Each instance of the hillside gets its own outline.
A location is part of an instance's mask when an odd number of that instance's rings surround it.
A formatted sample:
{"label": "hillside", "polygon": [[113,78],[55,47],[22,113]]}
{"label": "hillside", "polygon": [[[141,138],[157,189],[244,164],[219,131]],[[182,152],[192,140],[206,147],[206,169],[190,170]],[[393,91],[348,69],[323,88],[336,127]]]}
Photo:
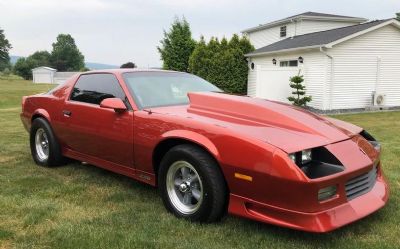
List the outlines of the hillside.
{"label": "hillside", "polygon": [[[118,68],[119,66],[107,64],[92,62],[85,62],[85,66],[90,69],[93,70],[109,69]],[[12,65],[14,65],[18,59],[22,57],[23,56],[19,56],[11,55],[10,57],[10,61]]]}

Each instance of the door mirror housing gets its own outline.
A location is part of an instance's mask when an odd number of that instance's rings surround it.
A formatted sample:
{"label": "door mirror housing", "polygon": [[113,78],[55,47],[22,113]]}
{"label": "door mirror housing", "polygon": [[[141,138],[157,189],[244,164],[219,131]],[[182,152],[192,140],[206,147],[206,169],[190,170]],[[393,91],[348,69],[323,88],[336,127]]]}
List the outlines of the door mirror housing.
{"label": "door mirror housing", "polygon": [[101,108],[114,109],[114,111],[119,113],[123,112],[127,110],[127,108],[123,101],[121,99],[117,98],[107,98],[103,100],[102,100],[100,104],[100,106]]}

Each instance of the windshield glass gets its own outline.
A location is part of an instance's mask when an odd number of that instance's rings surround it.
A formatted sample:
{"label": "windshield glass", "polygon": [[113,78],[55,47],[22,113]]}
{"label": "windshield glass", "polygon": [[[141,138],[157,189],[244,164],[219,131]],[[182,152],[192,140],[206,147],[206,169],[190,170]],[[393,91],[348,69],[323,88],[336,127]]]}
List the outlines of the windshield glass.
{"label": "windshield glass", "polygon": [[131,73],[124,73],[124,79],[139,108],[144,108],[188,104],[189,100],[187,94],[189,92],[209,92],[213,91],[218,92],[222,92],[220,89],[201,78],[187,73],[161,72],[133,72]]}

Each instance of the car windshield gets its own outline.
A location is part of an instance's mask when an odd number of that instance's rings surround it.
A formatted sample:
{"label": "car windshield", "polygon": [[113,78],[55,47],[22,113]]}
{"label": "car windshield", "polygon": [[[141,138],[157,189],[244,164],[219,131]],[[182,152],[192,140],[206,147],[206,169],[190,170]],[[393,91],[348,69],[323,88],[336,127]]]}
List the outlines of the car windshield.
{"label": "car windshield", "polygon": [[123,73],[124,79],[139,108],[143,109],[144,108],[166,106],[189,104],[187,93],[192,92],[223,92],[219,88],[201,78],[191,74],[174,72],[132,72],[130,73]]}

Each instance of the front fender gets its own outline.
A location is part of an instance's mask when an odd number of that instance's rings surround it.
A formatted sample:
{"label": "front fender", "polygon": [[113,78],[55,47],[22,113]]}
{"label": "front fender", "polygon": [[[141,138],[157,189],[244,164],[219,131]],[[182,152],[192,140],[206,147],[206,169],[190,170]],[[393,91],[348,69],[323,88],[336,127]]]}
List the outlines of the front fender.
{"label": "front fender", "polygon": [[162,138],[160,142],[167,139],[174,138],[182,139],[191,141],[203,147],[209,151],[217,160],[220,160],[220,154],[217,148],[212,141],[211,141],[205,136],[199,133],[193,132],[194,131],[182,130],[173,130],[166,132],[161,136]]}

